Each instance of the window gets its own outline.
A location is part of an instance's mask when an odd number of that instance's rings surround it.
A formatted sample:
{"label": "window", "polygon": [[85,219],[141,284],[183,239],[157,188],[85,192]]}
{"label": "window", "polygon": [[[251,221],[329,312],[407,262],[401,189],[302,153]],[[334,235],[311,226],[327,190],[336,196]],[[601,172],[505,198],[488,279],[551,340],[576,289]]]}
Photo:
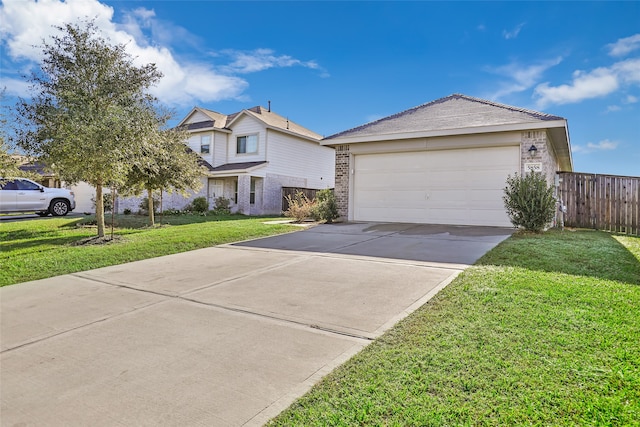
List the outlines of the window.
{"label": "window", "polygon": [[17,188],[20,190],[40,190],[40,186],[32,182],[24,180],[16,180]]}
{"label": "window", "polygon": [[256,180],[255,178],[251,178],[250,185],[250,204],[255,204],[255,196]]}
{"label": "window", "polygon": [[250,135],[244,136],[237,137],[237,153],[239,154],[252,153],[256,153],[258,149],[258,139],[257,135]]}
{"label": "window", "polygon": [[234,195],[234,203],[237,204],[238,202],[238,179],[234,180],[234,190],[235,188]]}
{"label": "window", "polygon": [[209,135],[202,135],[201,138],[200,151],[202,154],[206,154],[210,153],[210,146],[211,136]]}

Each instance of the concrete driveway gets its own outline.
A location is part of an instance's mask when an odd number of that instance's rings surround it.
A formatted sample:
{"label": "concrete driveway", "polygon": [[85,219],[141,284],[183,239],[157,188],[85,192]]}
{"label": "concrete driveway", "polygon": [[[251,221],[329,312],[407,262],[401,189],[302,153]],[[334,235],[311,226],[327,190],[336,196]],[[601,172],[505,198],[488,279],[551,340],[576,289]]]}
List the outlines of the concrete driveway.
{"label": "concrete driveway", "polygon": [[200,250],[0,288],[1,346],[0,384],[2,395],[0,419],[1,425],[261,425],[309,389],[317,381],[400,320],[425,303],[471,262],[512,233],[507,229],[389,224],[341,224],[325,225],[285,235]]}

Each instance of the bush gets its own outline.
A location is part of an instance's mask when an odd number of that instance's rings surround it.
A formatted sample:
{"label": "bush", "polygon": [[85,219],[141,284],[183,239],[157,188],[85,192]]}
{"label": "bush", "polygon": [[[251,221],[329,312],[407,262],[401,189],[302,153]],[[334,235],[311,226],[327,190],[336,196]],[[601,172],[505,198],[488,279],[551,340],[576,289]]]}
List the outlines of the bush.
{"label": "bush", "polygon": [[[139,204],[140,214],[144,215],[148,215],[149,214],[148,209],[148,197],[144,197]],[[160,200],[158,198],[154,197],[153,198],[153,204],[154,214],[158,213],[158,209],[160,204]]]}
{"label": "bush", "polygon": [[127,208],[126,207],[123,211],[123,214],[126,215],[130,215],[132,213],[131,209]]}
{"label": "bush", "polygon": [[312,214],[315,220],[322,220],[328,223],[331,223],[340,216],[339,215],[334,193],[331,189],[323,189],[325,190],[320,190],[316,193],[315,204]]}
{"label": "bush", "polygon": [[[113,197],[111,193],[103,193],[103,201],[104,211],[107,212],[111,212],[113,208]],[[96,201],[95,196],[91,198],[93,205],[94,211],[96,207]]]}
{"label": "bush", "polygon": [[298,223],[302,222],[308,218],[313,217],[313,211],[315,203],[308,198],[304,193],[299,192],[293,197],[290,195],[284,196],[288,203],[288,207],[287,211],[283,212],[286,217],[290,217],[294,219]]}
{"label": "bush", "polygon": [[180,211],[182,210],[170,208],[162,211],[163,215],[170,216],[175,216],[180,215],[184,212]]}
{"label": "bush", "polygon": [[205,197],[197,197],[195,198],[194,198],[190,205],[190,210],[195,213],[206,213],[209,209],[208,203]]}
{"label": "bush", "polygon": [[553,192],[553,187],[547,185],[545,177],[541,173],[531,172],[522,176],[515,175],[507,178],[507,185],[504,189],[505,193],[503,197],[504,202],[507,213],[512,223],[516,227],[521,227],[528,231],[539,232],[543,230],[554,218],[556,206],[556,202]]}
{"label": "bush", "polygon": [[214,204],[214,213],[219,215],[224,214],[230,214],[230,207],[231,201],[228,199],[221,196],[215,199]]}

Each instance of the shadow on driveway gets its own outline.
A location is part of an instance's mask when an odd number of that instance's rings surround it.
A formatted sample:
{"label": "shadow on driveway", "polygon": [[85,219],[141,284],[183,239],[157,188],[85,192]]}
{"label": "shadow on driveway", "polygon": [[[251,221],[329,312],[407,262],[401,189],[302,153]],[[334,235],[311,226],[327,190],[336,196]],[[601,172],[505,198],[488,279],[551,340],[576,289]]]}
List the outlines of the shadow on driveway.
{"label": "shadow on driveway", "polygon": [[304,231],[233,244],[233,246],[243,246],[270,249],[302,251],[375,257],[415,261],[471,265],[483,255],[512,234],[515,230],[508,228],[446,225],[386,223],[339,223],[337,224],[322,224]]}

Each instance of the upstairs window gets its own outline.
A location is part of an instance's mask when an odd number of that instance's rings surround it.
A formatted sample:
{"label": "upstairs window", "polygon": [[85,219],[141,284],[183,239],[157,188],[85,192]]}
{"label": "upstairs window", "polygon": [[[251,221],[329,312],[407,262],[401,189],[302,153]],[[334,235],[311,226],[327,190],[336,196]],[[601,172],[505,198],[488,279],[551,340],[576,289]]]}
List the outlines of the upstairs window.
{"label": "upstairs window", "polygon": [[210,146],[211,136],[209,135],[203,135],[201,137],[200,152],[203,154],[209,154],[210,152]]}
{"label": "upstairs window", "polygon": [[258,149],[258,139],[257,135],[248,135],[246,136],[241,136],[237,137],[237,154],[241,154],[256,153]]}

